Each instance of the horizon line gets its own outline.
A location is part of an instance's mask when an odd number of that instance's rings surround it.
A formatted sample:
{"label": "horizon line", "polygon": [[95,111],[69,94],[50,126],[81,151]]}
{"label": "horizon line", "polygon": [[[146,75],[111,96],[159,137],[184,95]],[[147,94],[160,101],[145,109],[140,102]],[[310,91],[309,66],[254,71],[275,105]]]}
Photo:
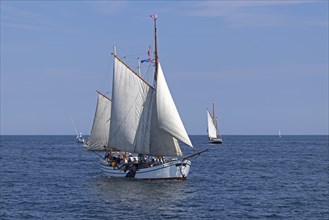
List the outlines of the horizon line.
{"label": "horizon line", "polygon": [[[0,134],[0,136],[76,136],[76,134]],[[277,134],[223,134],[219,136],[280,136]],[[281,136],[329,136],[329,134],[286,134],[282,135],[281,133]],[[191,134],[188,136],[209,136],[206,134]],[[82,135],[85,136],[91,136],[89,135]]]}

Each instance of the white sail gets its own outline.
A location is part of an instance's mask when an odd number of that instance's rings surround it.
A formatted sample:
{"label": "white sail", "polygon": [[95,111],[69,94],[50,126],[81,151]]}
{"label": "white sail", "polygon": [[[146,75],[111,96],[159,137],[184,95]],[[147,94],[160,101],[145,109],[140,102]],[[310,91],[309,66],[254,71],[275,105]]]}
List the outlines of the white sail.
{"label": "white sail", "polygon": [[156,155],[177,156],[182,156],[182,152],[178,143],[177,139],[176,139],[169,134],[163,130],[159,128],[158,117],[157,112],[156,103],[154,100],[154,105],[152,117],[151,141],[150,145],[149,154],[152,155]]}
{"label": "white sail", "polygon": [[111,120],[109,136],[109,145],[114,148],[124,151],[152,155],[160,155],[173,156],[182,155],[177,139],[191,146],[192,145],[181,120],[166,83],[160,65],[159,68],[156,90],[115,56],[114,59],[114,69],[112,97]]}
{"label": "white sail", "polygon": [[95,114],[92,128],[90,136],[86,150],[92,150],[90,151],[100,150],[104,150],[104,146],[108,146],[108,139],[110,124],[111,104],[111,100],[107,97],[100,93],[98,93],[98,97]]}
{"label": "white sail", "polygon": [[[171,95],[158,60],[156,25],[157,15],[152,15],[154,22],[154,40],[155,44],[154,57],[154,61],[149,57],[149,61],[155,64],[155,78],[154,87],[141,77],[139,71],[136,73],[116,55],[115,47],[113,52],[114,58],[111,112],[110,125],[108,141],[110,147],[121,151],[125,151],[131,153],[146,154],[143,161],[138,155],[138,165],[134,158],[132,163],[126,161],[124,156],[119,152],[106,152],[104,159],[100,160],[101,169],[108,177],[121,177],[154,180],[170,180],[174,179],[183,180],[187,178],[191,164],[189,158],[197,156],[206,151],[202,151],[183,158],[178,158],[175,156],[182,156],[182,152],[178,142],[180,141],[192,147],[191,143]],[[172,156],[170,157],[161,157],[163,156]]]}
{"label": "white sail", "polygon": [[186,131],[178,112],[164,77],[160,62],[158,64],[157,84],[156,91],[156,96],[157,114],[158,118],[159,128],[163,130],[184,143],[192,147],[192,144]]}
{"label": "white sail", "polygon": [[210,111],[207,111],[208,123],[208,134],[209,138],[217,138],[217,131],[215,126],[214,121],[209,112]]}
{"label": "white sail", "polygon": [[149,150],[152,104],[154,89],[135,73],[125,64],[115,56],[114,59],[114,68],[113,79],[112,98],[111,119],[109,141],[110,146],[123,151],[131,152],[135,152],[147,154]]}

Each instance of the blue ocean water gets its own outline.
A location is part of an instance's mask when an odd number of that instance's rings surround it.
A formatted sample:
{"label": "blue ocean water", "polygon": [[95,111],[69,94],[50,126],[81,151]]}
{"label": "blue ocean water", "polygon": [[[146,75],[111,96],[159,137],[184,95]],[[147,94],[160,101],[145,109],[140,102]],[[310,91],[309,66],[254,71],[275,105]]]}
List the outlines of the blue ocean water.
{"label": "blue ocean water", "polygon": [[223,136],[224,143],[220,145],[208,145],[206,136],[190,136],[195,148],[191,150],[183,146],[183,150],[189,154],[209,147],[209,150],[193,160],[187,181],[150,181],[106,178],[101,172],[98,164],[99,156],[89,152],[84,152],[81,146],[75,143],[75,136],[1,136],[0,156],[1,182],[1,210],[0,219],[153,219],[273,219],[329,219],[329,155],[328,136],[284,136],[280,138],[276,136]]}

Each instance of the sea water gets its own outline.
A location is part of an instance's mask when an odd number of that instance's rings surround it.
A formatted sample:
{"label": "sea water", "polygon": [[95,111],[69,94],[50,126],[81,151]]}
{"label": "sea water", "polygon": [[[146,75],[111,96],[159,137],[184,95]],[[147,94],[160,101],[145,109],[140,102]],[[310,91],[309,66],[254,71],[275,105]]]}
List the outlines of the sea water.
{"label": "sea water", "polygon": [[223,136],[223,145],[209,145],[206,136],[190,136],[195,148],[191,149],[183,145],[182,150],[188,155],[208,148],[208,151],[193,159],[189,175],[187,181],[150,181],[127,179],[106,178],[100,171],[99,160],[102,155],[83,151],[82,146],[75,142],[75,136],[1,136],[0,158],[1,180],[0,208],[1,210],[0,219],[161,219],[272,219],[329,219],[329,155],[328,136],[254,136]]}

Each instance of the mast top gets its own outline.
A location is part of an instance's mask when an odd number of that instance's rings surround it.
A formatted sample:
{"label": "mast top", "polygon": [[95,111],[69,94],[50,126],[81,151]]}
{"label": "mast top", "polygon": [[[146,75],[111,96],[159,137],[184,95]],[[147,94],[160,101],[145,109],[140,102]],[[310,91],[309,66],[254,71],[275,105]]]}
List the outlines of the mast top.
{"label": "mast top", "polygon": [[114,43],[113,47],[113,51],[114,52],[110,53],[116,55],[116,45]]}
{"label": "mast top", "polygon": [[151,14],[153,15],[150,15],[151,18],[155,20],[157,19],[157,15],[155,14]]}

